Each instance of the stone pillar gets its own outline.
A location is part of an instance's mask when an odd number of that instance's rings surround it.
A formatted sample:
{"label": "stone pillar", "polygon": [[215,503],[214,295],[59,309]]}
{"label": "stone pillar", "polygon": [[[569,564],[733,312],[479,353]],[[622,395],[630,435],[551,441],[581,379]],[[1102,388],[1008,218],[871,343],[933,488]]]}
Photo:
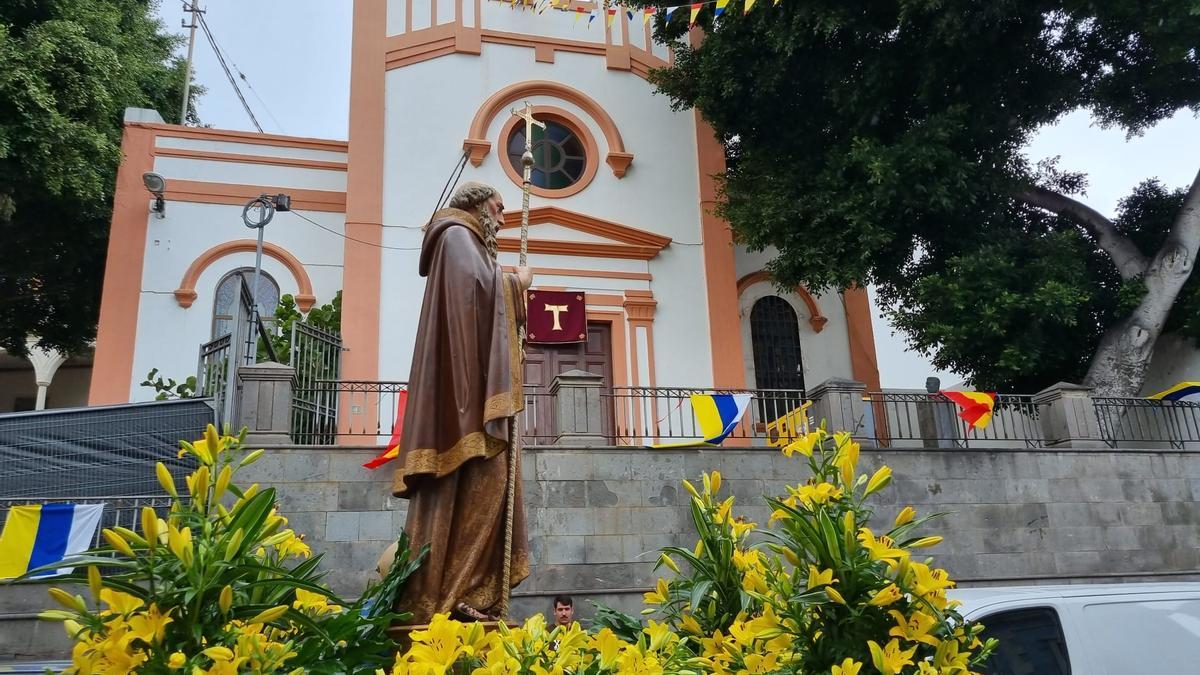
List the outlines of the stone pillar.
{"label": "stone pillar", "polygon": [[831,378],[815,386],[809,393],[813,401],[813,411],[812,416],[818,425],[824,420],[827,431],[833,432],[841,430],[850,431],[854,439],[862,443],[872,441],[874,431],[868,418],[866,403],[863,399],[866,389],[865,384],[857,381],[835,378]]}
{"label": "stone pillar", "polygon": [[48,389],[59,367],[67,360],[67,356],[57,351],[49,351],[37,345],[36,340],[30,338],[27,342],[28,353],[27,358],[33,366],[37,388],[35,410],[45,410]]}
{"label": "stone pillar", "polygon": [[1039,413],[1043,437],[1046,447],[1085,448],[1099,448],[1108,447],[1102,436],[1092,399],[1090,387],[1060,382],[1034,395],[1033,400]]}
{"label": "stone pillar", "polygon": [[294,386],[294,368],[273,361],[238,367],[237,373],[241,394],[236,418],[232,426],[235,433],[243,426],[248,427],[247,444],[287,444],[291,442],[290,431],[292,412],[292,394]]}
{"label": "stone pillar", "polygon": [[604,377],[581,370],[572,370],[555,376],[550,387],[550,394],[553,398],[557,433],[554,444],[571,446],[608,445],[603,428],[604,412],[601,395]]}

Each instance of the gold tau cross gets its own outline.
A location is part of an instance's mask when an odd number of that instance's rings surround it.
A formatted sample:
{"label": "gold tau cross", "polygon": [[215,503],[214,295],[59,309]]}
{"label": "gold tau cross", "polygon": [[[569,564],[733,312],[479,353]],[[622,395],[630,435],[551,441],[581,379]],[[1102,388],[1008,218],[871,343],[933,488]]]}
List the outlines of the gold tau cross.
{"label": "gold tau cross", "polygon": [[544,304],[545,311],[553,313],[553,325],[552,330],[559,331],[563,330],[560,321],[560,313],[565,313],[569,311],[569,305],[556,305]]}

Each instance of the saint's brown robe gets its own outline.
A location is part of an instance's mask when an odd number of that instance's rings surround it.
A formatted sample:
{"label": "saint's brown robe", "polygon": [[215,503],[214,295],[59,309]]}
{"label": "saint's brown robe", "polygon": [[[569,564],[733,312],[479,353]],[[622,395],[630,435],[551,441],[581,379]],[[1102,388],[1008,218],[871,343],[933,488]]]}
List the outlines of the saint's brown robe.
{"label": "saint's brown robe", "polygon": [[[406,527],[414,552],[427,543],[431,551],[420,568],[409,581],[397,608],[413,612],[412,623],[427,623],[434,613],[447,612],[459,601],[489,613],[501,601],[510,419],[523,408],[522,367],[517,325],[524,322],[523,294],[515,274],[505,273],[485,247],[482,226],[475,217],[456,208],[436,213],[422,243],[419,273],[427,278],[410,371],[408,400],[393,487],[394,495],[410,499]],[[519,466],[517,467],[510,583],[514,587],[530,573]]]}

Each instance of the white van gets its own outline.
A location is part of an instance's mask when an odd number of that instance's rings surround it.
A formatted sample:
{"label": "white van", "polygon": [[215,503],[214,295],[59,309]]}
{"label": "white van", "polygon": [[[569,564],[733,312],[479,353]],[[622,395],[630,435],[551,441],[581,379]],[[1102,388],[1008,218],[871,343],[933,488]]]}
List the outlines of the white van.
{"label": "white van", "polygon": [[987,675],[1085,675],[1200,674],[1200,582],[1196,583],[1142,583],[970,588],[953,590],[950,596],[963,602],[960,610],[966,620],[983,622],[986,636],[1000,639],[999,649],[983,670]]}

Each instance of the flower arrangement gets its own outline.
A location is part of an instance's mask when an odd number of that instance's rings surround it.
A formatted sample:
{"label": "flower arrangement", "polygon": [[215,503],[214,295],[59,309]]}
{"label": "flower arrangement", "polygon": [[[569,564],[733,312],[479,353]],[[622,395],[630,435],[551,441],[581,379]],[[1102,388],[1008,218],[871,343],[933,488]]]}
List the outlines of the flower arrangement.
{"label": "flower arrangement", "polygon": [[254,484],[242,489],[235,481],[239,471],[259,459],[264,451],[243,452],[243,436],[219,435],[211,424],[201,440],[181,443],[180,457],[191,456],[198,464],[181,494],[165,464],[157,463],[157,478],[172,500],[164,519],[150,507],[142,508],[140,532],[118,526],[101,532],[107,545],[57,565],[84,569],[62,579],[86,582],[94,603],[54,587],[49,594],[62,608],[42,613],[42,618],[61,621],[74,642],[70,673],[182,672],[194,675],[291,672],[374,672],[375,667],[390,662],[394,646],[386,631],[393,621],[406,618],[391,611],[391,600],[420,561],[410,561],[406,539],[400,539],[398,562],[381,582],[370,587],[357,602],[347,606],[320,582],[319,559],[278,513],[275,490]]}
{"label": "flower arrangement", "polygon": [[86,568],[76,577],[87,583],[99,609],[90,608],[82,597],[52,588],[51,595],[63,608],[43,615],[62,622],[75,641],[71,673],[147,672],[205,674],[294,672],[489,675],[747,675],[765,673],[849,675],[969,675],[995,650],[995,640],[981,641],[982,626],[965,623],[946,593],[954,585],[947,573],[917,555],[942,539],[917,532],[938,513],[918,518],[911,506],[903,509],[886,532],[872,530],[869,498],[890,484],[890,468],[858,473],[859,445],[846,433],[809,432],[783,448],[784,455],[806,464],[811,477],[767,501],[773,510],[765,529],[736,516],[733,496],[721,497],[721,473],[706,473],[698,486],[685,481],[698,540],[694,548],[667,547],[655,566],[672,572],[644,597],[649,625],[611,610],[603,612],[602,628],[589,634],[577,624],[550,629],[540,614],[515,627],[462,623],[438,614],[427,627],[409,633],[410,645],[398,651],[386,634],[387,625],[405,618],[390,611],[391,602],[424,553],[411,557],[404,537],[391,572],[348,608],[319,582],[318,561],[277,512],[274,490],[235,485],[236,472],[258,459],[263,451],[242,454],[242,437],[219,436],[211,426],[203,439],[181,445],[200,465],[186,481],[187,495],[182,497],[162,463],[156,471],[173,504],[165,520],[149,508],[142,513],[141,533],[117,527],[103,532],[107,546],[65,563]]}
{"label": "flower arrangement", "polygon": [[[589,636],[576,625],[548,631],[540,614],[519,628],[484,634],[477,625],[457,623],[440,614],[427,630],[413,633],[413,646],[396,657],[392,674],[461,672],[474,675],[531,674],[745,675],[767,673],[842,675],[968,675],[994,651],[995,640],[980,641],[982,626],[966,624],[945,592],[954,585],[946,572],[915,556],[919,550],[939,544],[941,537],[917,535],[917,530],[937,514],[918,518],[911,506],[902,510],[888,532],[877,534],[867,525],[872,513],[867,498],[888,486],[892,471],[884,465],[870,475],[858,473],[859,445],[846,433],[829,434],[817,429],[783,448],[784,455],[806,461],[812,477],[768,502],[773,509],[766,531],[734,515],[734,496],[720,498],[722,478],[718,472],[704,474],[700,487],[684,482],[691,496],[690,512],[699,537],[694,549],[664,548],[657,565],[673,573],[674,579],[661,579],[645,596],[646,614],[660,616],[636,635],[622,639],[608,626]],[[609,617],[605,623],[623,628],[628,623]]]}

